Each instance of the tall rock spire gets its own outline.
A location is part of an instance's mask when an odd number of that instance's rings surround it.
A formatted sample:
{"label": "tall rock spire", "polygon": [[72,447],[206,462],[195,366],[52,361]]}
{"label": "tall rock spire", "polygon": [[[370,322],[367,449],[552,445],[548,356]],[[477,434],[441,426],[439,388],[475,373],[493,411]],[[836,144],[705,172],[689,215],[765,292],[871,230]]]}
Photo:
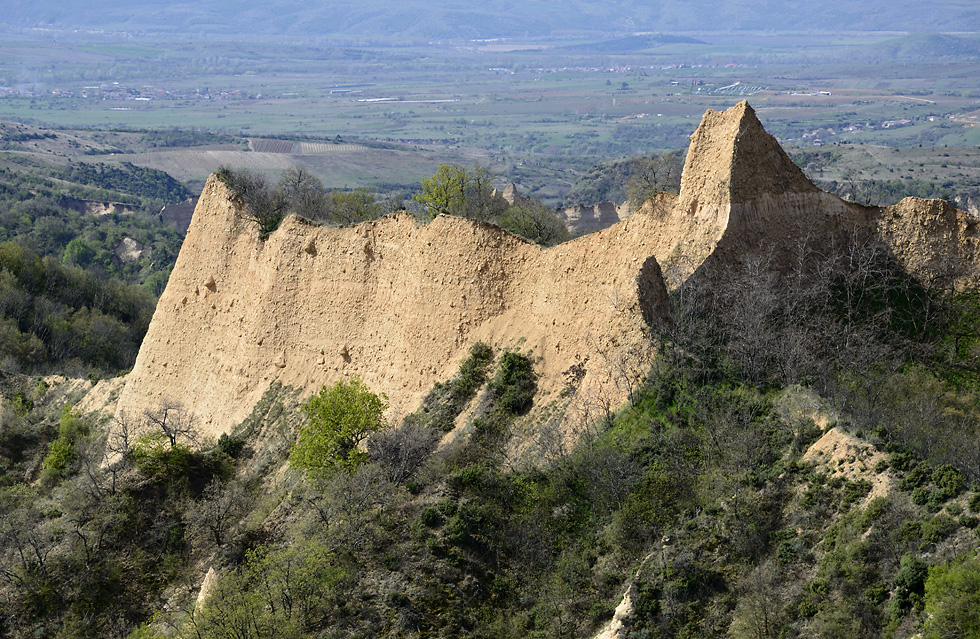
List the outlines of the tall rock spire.
{"label": "tall rock spire", "polygon": [[688,210],[703,205],[722,205],[742,203],[757,199],[764,195],[776,196],[786,193],[814,193],[819,191],[792,161],[773,136],[766,132],[751,106],[743,101],[730,109],[720,112],[710,110],[706,112],[698,129],[692,134],[690,146],[681,180],[680,205]]}

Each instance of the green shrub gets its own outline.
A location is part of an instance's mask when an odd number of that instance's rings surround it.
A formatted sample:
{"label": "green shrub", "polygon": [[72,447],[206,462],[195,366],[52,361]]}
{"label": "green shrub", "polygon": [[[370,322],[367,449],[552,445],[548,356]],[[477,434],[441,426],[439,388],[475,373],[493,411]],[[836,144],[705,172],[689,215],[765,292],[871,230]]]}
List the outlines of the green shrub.
{"label": "green shrub", "polygon": [[8,400],[11,407],[17,415],[22,417],[27,415],[33,409],[34,405],[33,401],[22,391],[18,391]]}
{"label": "green shrub", "polygon": [[420,514],[420,520],[423,525],[430,528],[435,527],[442,523],[442,515],[436,507],[431,506],[423,509]]}
{"label": "green shrub", "polygon": [[972,512],[980,512],[980,491],[971,496],[968,502],[968,506]]}
{"label": "green shrub", "polygon": [[943,639],[949,637],[980,638],[980,560],[974,555],[961,558],[949,565],[934,566],[929,571],[924,590],[926,620],[924,626],[926,639]]}
{"label": "green shrub", "polygon": [[43,471],[42,476],[47,480],[54,480],[65,475],[75,458],[77,443],[90,432],[88,422],[72,413],[69,406],[64,406],[59,424],[59,431],[58,438],[53,441],[50,447],[49,452],[42,462]]}
{"label": "green shrub", "polygon": [[844,486],[842,497],[843,504],[852,504],[865,497],[870,491],[873,485],[868,481],[863,479],[859,479],[854,481],[847,481]]}
{"label": "green shrub", "polygon": [[863,514],[861,520],[861,528],[865,531],[869,527],[887,511],[890,505],[889,500],[885,497],[876,497],[870,501]]}
{"label": "green shrub", "polygon": [[931,479],[945,500],[956,496],[962,492],[966,486],[966,479],[958,469],[949,464],[945,464],[936,467],[932,474]]}
{"label": "green shrub", "polygon": [[336,469],[352,471],[367,460],[367,454],[359,449],[359,445],[369,434],[387,427],[383,413],[388,408],[387,396],[373,394],[361,380],[354,376],[349,382],[339,381],[328,389],[325,385],[301,406],[308,419],[306,423],[300,426],[298,438],[290,453],[289,460],[291,465],[303,470],[310,477]]}
{"label": "green shrub", "polygon": [[921,463],[910,470],[902,480],[899,485],[902,490],[911,491],[926,484],[931,478],[932,474],[928,465]]}
{"label": "green shrub", "polygon": [[413,423],[447,432],[454,427],[456,419],[486,380],[488,367],[493,362],[493,349],[482,342],[475,342],[471,348],[468,357],[460,366],[458,373],[448,382],[437,382],[424,399],[418,412],[406,417],[406,422]]}
{"label": "green shrub", "polygon": [[912,503],[919,505],[926,505],[931,493],[932,492],[923,487],[919,486],[912,490],[911,499]]}
{"label": "green shrub", "polygon": [[244,449],[246,444],[245,439],[235,436],[231,436],[224,432],[218,439],[217,446],[219,450],[233,459],[239,457]]}
{"label": "green shrub", "polygon": [[51,444],[49,452],[42,462],[43,472],[43,477],[50,480],[62,476],[71,463],[75,458],[75,446],[73,442],[59,438],[53,441]]}
{"label": "green shrub", "polygon": [[458,375],[453,384],[455,394],[469,398],[486,381],[486,371],[493,358],[493,349],[483,342],[478,341],[471,347],[469,355],[460,367]]}
{"label": "green shrub", "polygon": [[517,352],[508,351],[503,354],[494,379],[491,384],[492,388],[497,392],[497,405],[501,410],[514,415],[520,414],[530,407],[537,389],[537,379],[530,357]]}
{"label": "green shrub", "polygon": [[894,592],[891,604],[891,612],[893,617],[901,617],[919,603],[924,592],[924,586],[928,573],[928,565],[913,555],[907,554],[900,559],[900,567],[895,577]]}
{"label": "green shrub", "polygon": [[946,514],[939,514],[926,521],[922,526],[922,539],[928,543],[937,543],[947,537],[955,531],[957,527],[957,522]]}
{"label": "green shrub", "polygon": [[136,467],[148,477],[158,480],[167,480],[171,481],[181,478],[185,478],[190,475],[193,454],[189,447],[181,443],[171,446],[163,432],[153,431],[138,439],[133,449],[133,461]]}

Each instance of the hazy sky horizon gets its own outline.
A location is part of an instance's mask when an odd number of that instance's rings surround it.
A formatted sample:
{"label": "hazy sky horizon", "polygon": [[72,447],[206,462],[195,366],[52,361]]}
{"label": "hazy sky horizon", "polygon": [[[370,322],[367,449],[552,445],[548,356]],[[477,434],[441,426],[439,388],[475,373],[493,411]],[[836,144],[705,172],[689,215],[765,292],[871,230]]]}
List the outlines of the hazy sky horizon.
{"label": "hazy sky horizon", "polygon": [[843,31],[980,32],[980,2],[957,0],[931,0],[923,3],[910,0],[871,0],[861,3],[845,0],[614,0],[610,1],[584,0],[488,0],[477,5],[463,0],[334,0],[209,0],[194,2],[183,0],[84,0],[69,4],[59,0],[6,0],[0,25],[7,33],[28,30],[81,30],[144,35],[299,36],[445,38],[538,37],[651,31],[669,33],[731,30],[837,32]]}

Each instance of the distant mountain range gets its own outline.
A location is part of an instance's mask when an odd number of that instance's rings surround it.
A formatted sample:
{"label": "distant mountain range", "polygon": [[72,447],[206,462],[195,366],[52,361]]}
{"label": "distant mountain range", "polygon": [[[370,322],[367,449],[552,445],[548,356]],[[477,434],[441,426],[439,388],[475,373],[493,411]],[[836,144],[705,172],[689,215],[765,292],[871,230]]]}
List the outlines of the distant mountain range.
{"label": "distant mountain range", "polygon": [[514,0],[486,0],[478,4],[462,0],[358,0],[195,0],[83,0],[71,4],[60,0],[5,0],[0,20],[0,28],[12,29],[99,30],[139,34],[236,35],[318,37],[327,36],[434,38],[482,38],[637,32],[673,33],[677,32],[753,30],[961,32],[980,31],[980,4],[974,0],[870,0],[859,3],[848,0]]}

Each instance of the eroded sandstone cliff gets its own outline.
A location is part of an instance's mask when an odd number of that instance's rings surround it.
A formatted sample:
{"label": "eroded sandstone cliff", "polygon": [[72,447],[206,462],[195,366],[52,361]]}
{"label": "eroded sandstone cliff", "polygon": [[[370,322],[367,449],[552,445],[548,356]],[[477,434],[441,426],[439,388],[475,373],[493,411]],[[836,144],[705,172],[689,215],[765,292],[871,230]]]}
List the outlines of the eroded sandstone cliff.
{"label": "eroded sandstone cliff", "polygon": [[960,286],[978,283],[978,220],[944,202],[907,199],[893,207],[863,207],[840,199],[813,186],[762,126],[751,107],[744,102],[724,112],[708,111],[691,140],[679,196],[660,195],[626,220],[600,232],[545,250],[490,225],[442,216],[423,227],[405,213],[351,228],[318,227],[291,216],[266,240],[237,216],[233,195],[214,177],[205,185],[179,258],[118,404],[122,411],[140,412],[168,399],[181,400],[196,414],[205,434],[225,433],[241,420],[274,380],[308,390],[354,375],[390,397],[392,417],[414,410],[433,382],[449,378],[475,340],[534,354],[544,400],[566,388],[569,368],[581,365],[587,373],[576,393],[596,393],[617,402],[624,399],[630,379],[648,367],[649,324],[669,322],[666,288],[659,264],[668,265],[671,288],[710,268],[716,273],[756,255],[769,258],[776,267],[790,263],[804,246],[826,247],[855,237],[881,239],[898,264],[929,285]]}
{"label": "eroded sandstone cliff", "polygon": [[676,197],[663,195],[646,203],[640,213],[656,219],[655,255],[665,270],[671,287],[679,286],[702,268],[718,272],[754,258],[768,259],[775,268],[790,268],[803,251],[824,253],[853,242],[865,243],[879,240],[898,265],[925,284],[959,288],[980,284],[978,218],[943,201],[908,198],[892,207],[863,206],[841,199],[814,186],[764,128],[746,101],[723,112],[708,111],[693,135],[682,176],[680,194]]}
{"label": "eroded sandstone cliff", "polygon": [[243,418],[273,380],[311,390],[355,374],[390,399],[393,416],[414,410],[433,382],[449,378],[476,340],[533,353],[544,394],[561,391],[568,368],[583,363],[587,372],[582,387],[623,399],[615,378],[625,354],[646,343],[645,325],[667,319],[666,292],[658,266],[648,247],[650,234],[646,217],[551,249],[543,249],[495,227],[462,218],[440,217],[424,227],[405,213],[351,228],[320,227],[291,216],[264,242],[253,228],[237,218],[233,195],[214,177],[206,185],[177,262],[120,400],[120,410],[138,413],[168,399],[182,401],[194,412],[207,435],[226,432]]}

